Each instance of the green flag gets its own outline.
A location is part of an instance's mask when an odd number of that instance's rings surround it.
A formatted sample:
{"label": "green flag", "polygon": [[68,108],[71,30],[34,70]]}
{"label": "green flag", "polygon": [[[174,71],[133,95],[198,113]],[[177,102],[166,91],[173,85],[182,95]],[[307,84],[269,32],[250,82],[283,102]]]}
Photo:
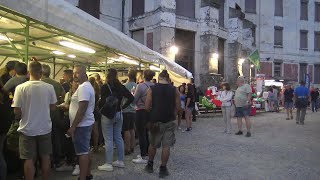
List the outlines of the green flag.
{"label": "green flag", "polygon": [[257,69],[258,70],[260,70],[260,58],[259,51],[256,49],[248,58],[251,62]]}

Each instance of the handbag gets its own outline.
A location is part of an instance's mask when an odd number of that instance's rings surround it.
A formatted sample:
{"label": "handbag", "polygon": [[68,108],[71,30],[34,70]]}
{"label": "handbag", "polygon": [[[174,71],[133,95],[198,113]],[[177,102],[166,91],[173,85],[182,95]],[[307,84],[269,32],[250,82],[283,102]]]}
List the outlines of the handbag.
{"label": "handbag", "polygon": [[113,119],[115,116],[116,115],[119,102],[118,98],[115,96],[114,95],[108,83],[107,84],[107,85],[111,94],[111,95],[107,97],[105,103],[100,110],[100,113],[109,119]]}

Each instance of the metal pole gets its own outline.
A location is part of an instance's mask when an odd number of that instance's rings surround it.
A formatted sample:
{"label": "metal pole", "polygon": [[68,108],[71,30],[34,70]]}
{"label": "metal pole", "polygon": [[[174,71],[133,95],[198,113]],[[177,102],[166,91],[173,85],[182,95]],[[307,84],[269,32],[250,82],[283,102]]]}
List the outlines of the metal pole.
{"label": "metal pole", "polygon": [[53,79],[55,79],[56,75],[56,57],[53,57]]}
{"label": "metal pole", "polygon": [[107,77],[107,64],[108,60],[106,55],[105,64],[105,77]]}
{"label": "metal pole", "polygon": [[26,19],[25,35],[25,54],[24,61],[27,65],[28,64],[29,48],[29,28],[30,20],[28,19]]}
{"label": "metal pole", "polygon": [[8,56],[7,56],[1,61],[0,66],[7,60]]}

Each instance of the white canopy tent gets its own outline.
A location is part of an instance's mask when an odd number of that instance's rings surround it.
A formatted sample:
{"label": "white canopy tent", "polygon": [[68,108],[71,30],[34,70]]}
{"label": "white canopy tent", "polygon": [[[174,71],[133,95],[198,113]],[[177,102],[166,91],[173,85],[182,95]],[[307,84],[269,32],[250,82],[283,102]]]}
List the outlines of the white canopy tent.
{"label": "white canopy tent", "polygon": [[[81,42],[88,46],[95,44],[95,46],[98,56],[91,61],[86,61],[86,63],[99,64],[105,63],[106,59],[112,58],[115,56],[109,54],[115,54],[119,57],[122,56],[131,58],[140,62],[144,62],[150,65],[162,65],[168,70],[173,72],[185,78],[192,78],[192,74],[188,71],[176,63],[169,60],[162,55],[150,49],[136,41],[130,38],[121,32],[84,12],[76,7],[62,0],[0,0],[0,6],[2,11],[20,15],[30,18],[34,22],[39,22],[42,27],[57,31],[61,30],[68,33],[69,38],[78,40],[81,37]],[[56,48],[49,48],[49,50],[61,48],[57,42],[65,39],[65,36],[59,37],[57,33],[52,41]],[[5,33],[3,29],[8,27],[4,26],[4,23],[0,23],[2,30],[0,33]],[[92,42],[87,44],[85,40]],[[105,51],[101,53],[101,49],[105,49]],[[45,42],[49,43],[50,39]],[[94,55],[90,55],[91,59]],[[38,37],[39,39],[44,37],[44,34],[43,37]]]}

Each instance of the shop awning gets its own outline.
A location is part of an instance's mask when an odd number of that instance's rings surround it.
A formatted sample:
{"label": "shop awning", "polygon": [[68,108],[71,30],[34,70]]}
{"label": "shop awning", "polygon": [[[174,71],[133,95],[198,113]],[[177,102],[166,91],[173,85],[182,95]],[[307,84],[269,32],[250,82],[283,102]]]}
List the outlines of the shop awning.
{"label": "shop awning", "polygon": [[77,61],[88,64],[95,65],[101,68],[108,66],[123,66],[125,63],[127,66],[138,65],[145,67],[152,65],[155,66],[163,65],[167,69],[186,78],[191,78],[192,74],[188,71],[176,63],[168,60],[167,58],[132,39],[114,28],[91,16],[74,6],[62,0],[2,0],[0,3],[0,55],[7,57],[15,57],[25,59],[32,57],[42,60],[56,61],[54,63],[69,63],[72,61]]}

